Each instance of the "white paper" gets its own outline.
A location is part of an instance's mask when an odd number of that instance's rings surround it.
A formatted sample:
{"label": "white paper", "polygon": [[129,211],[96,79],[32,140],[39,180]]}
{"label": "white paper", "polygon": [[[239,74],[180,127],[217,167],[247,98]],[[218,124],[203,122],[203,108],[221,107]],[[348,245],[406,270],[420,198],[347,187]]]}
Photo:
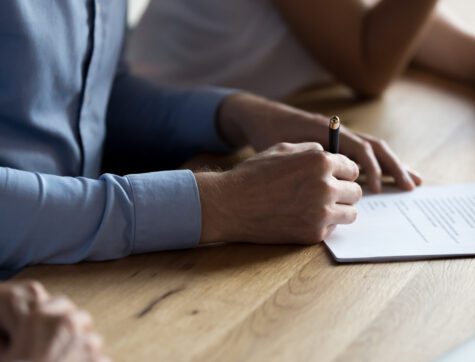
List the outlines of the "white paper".
{"label": "white paper", "polygon": [[407,192],[365,196],[357,205],[358,215],[356,222],[350,225],[339,225],[325,243],[337,261],[344,262],[377,261],[434,258],[454,256],[475,255],[475,183],[449,186],[421,187],[412,192]]}

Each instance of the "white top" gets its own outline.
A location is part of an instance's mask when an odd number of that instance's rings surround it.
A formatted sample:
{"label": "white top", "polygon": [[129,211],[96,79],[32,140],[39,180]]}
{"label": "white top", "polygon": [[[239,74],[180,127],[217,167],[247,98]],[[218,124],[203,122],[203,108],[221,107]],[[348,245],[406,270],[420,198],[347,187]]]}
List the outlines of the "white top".
{"label": "white top", "polygon": [[309,56],[290,31],[270,0],[152,0],[146,13],[130,39],[128,54],[128,58],[134,68],[165,84],[182,85],[192,85],[209,84],[244,89],[273,98],[279,98],[311,83],[326,81],[330,79],[326,72]]}

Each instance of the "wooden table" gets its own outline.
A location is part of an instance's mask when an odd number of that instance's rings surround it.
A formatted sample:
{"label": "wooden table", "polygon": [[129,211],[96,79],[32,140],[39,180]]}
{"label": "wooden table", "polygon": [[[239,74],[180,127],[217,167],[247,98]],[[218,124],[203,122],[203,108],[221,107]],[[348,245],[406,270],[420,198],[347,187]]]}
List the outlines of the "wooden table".
{"label": "wooden table", "polygon": [[[334,263],[323,245],[311,247],[246,245],[242,244],[130,257],[121,261],[64,266],[40,266],[27,269],[17,277],[39,279],[53,293],[65,294],[94,316],[98,330],[104,335],[108,352],[115,361],[195,360],[200,361],[371,361],[430,360],[475,334],[475,259],[462,259],[373,264],[338,265]],[[347,124],[356,130],[370,132],[385,138],[404,159],[423,174],[427,183],[442,183],[475,181],[475,90],[413,71],[392,87],[382,99],[364,103],[356,102],[338,86],[312,91],[291,100],[300,106],[340,114]]]}

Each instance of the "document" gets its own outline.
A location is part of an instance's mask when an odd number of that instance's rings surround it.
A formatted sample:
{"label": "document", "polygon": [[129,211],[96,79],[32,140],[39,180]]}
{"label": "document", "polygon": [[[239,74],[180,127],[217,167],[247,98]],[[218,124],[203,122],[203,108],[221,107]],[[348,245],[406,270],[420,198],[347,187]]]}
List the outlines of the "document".
{"label": "document", "polygon": [[357,220],[352,225],[339,225],[325,243],[337,261],[346,262],[380,261],[437,258],[475,255],[475,183],[445,186],[422,186],[411,192],[402,192],[364,196],[361,201],[357,204],[358,214]]}

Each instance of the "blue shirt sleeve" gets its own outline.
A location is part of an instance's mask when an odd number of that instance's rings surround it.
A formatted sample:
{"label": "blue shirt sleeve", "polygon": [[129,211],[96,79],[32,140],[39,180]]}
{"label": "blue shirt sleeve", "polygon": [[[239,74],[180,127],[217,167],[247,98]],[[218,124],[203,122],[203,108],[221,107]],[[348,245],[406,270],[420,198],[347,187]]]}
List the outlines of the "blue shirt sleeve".
{"label": "blue shirt sleeve", "polygon": [[198,245],[201,229],[201,210],[197,184],[190,170],[158,172],[121,177],[106,173],[98,179],[64,177],[16,170],[2,167],[0,171],[0,226],[2,238],[0,245],[0,270],[16,270],[30,264],[43,263],[74,263],[84,260],[106,260],[120,258],[130,254],[169,249],[189,248]]}
{"label": "blue shirt sleeve", "polygon": [[[129,169],[125,168],[126,172],[132,171],[136,172],[144,168],[142,164],[144,160],[151,160],[148,164],[148,168],[170,169],[182,164],[192,156],[201,152],[226,152],[231,149],[220,137],[215,122],[220,105],[225,97],[236,91],[211,87],[203,87],[192,89],[184,89],[156,86],[123,70],[116,78],[112,90],[108,108],[107,125],[107,139],[105,151],[105,158],[120,166],[131,165]],[[112,170],[116,172],[114,166]]]}
{"label": "blue shirt sleeve", "polygon": [[[132,254],[163,250],[189,248],[198,245],[201,232],[201,209],[198,187],[193,173],[187,170],[144,173],[122,176],[106,173],[98,179],[59,176],[18,170],[0,166],[0,226],[2,239],[0,243],[0,269],[17,270],[28,265],[41,263],[66,264],[87,260],[107,260],[120,258]],[[217,110],[224,97],[233,92],[219,89],[173,90],[157,88],[131,76],[122,79],[123,83],[116,84],[110,104],[108,124],[117,147],[115,151],[133,157],[131,161],[137,161],[139,156],[134,150],[144,150],[158,157],[177,154],[183,157],[205,150],[222,152],[230,149],[219,137],[215,123]]]}
{"label": "blue shirt sleeve", "polygon": [[[229,148],[220,138],[215,125],[216,116],[222,101],[231,91],[210,88],[189,90],[155,87],[125,71],[115,74],[122,42],[126,2],[40,1],[2,1],[0,7],[1,54],[0,65],[0,273],[38,263],[73,263],[84,260],[104,260],[120,258],[135,253],[192,247],[198,243],[201,231],[201,209],[196,181],[191,171],[168,171],[136,174],[129,172],[122,176],[106,173],[99,177],[103,140],[106,135],[109,153],[116,156],[119,163],[139,164],[146,157],[174,166],[199,151],[225,151]],[[150,170],[166,169],[154,165]],[[90,177],[68,177],[63,175],[84,176]]]}

